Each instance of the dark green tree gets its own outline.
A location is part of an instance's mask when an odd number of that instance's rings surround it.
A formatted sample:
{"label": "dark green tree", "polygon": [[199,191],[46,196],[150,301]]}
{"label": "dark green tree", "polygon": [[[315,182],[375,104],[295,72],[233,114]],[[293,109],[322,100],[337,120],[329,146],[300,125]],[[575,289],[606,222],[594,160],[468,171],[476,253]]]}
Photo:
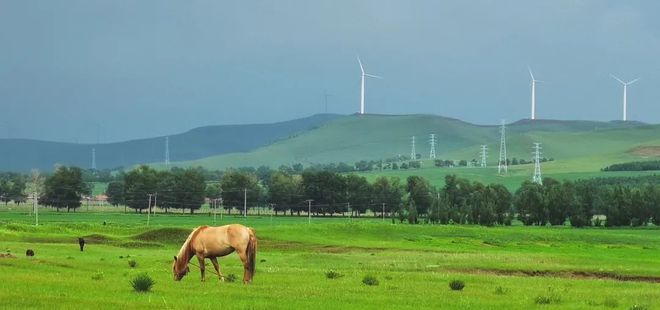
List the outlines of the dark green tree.
{"label": "dark green tree", "polygon": [[107,188],[105,193],[108,198],[109,203],[114,206],[125,205],[124,187],[124,183],[120,181],[113,181],[108,184]]}
{"label": "dark green tree", "polygon": [[514,198],[514,205],[515,209],[518,213],[518,218],[526,225],[545,225],[547,221],[547,212],[544,201],[544,193],[542,185],[528,181],[524,181],[521,186],[516,192]]}
{"label": "dark green tree", "polygon": [[[147,166],[143,165],[125,174],[124,178],[125,198],[126,205],[137,212],[141,212],[149,207],[149,194],[154,195],[158,189],[159,175],[157,171]],[[168,199],[160,199],[165,201]],[[163,193],[161,193],[162,198]]]}
{"label": "dark green tree", "polygon": [[81,169],[76,167],[59,166],[51,176],[47,178],[44,184],[45,193],[43,193],[39,199],[39,204],[50,206],[57,209],[66,208],[68,213],[72,209],[76,209],[81,206],[81,200],[84,194],[89,191],[88,186],[83,182]]}

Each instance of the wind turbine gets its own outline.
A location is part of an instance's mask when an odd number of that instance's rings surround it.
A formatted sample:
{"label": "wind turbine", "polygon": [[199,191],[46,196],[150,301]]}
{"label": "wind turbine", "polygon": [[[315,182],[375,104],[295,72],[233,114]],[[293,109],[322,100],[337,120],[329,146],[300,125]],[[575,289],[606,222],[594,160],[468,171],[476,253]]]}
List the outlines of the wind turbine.
{"label": "wind turbine", "polygon": [[638,78],[628,82],[625,82],[620,79],[612,74],[610,74],[611,77],[615,79],[623,85],[623,121],[627,121],[627,86],[632,84],[638,81],[640,79]]}
{"label": "wind turbine", "polygon": [[360,114],[364,114],[365,112],[365,100],[364,102],[365,94],[365,77],[369,77],[383,79],[382,77],[365,73],[365,70],[359,57],[358,55],[357,59],[359,63],[361,71],[361,86],[360,107]]}
{"label": "wind turbine", "polygon": [[535,94],[535,87],[537,82],[543,82],[535,79],[532,72],[531,68],[527,67],[531,78],[531,119],[534,120],[535,118],[536,97]]}

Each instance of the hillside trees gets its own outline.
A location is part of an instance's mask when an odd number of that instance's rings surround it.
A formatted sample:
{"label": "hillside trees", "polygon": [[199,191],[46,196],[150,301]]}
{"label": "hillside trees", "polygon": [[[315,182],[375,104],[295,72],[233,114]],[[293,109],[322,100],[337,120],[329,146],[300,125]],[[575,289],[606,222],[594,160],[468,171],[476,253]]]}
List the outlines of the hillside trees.
{"label": "hillside trees", "polygon": [[244,203],[246,208],[250,208],[255,206],[261,201],[262,195],[262,189],[255,174],[234,170],[228,170],[224,174],[220,184],[221,184],[223,204],[225,205],[225,209],[231,213],[231,208],[236,207],[243,211]]}

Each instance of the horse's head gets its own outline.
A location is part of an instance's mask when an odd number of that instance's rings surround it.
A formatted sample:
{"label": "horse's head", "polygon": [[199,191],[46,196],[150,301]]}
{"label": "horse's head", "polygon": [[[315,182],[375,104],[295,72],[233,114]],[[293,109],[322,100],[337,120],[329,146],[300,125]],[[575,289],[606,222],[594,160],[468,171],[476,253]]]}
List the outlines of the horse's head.
{"label": "horse's head", "polygon": [[186,263],[186,267],[179,266],[179,264],[177,264],[177,258],[178,257],[174,256],[174,262],[172,266],[173,275],[175,281],[179,281],[189,272],[189,268]]}

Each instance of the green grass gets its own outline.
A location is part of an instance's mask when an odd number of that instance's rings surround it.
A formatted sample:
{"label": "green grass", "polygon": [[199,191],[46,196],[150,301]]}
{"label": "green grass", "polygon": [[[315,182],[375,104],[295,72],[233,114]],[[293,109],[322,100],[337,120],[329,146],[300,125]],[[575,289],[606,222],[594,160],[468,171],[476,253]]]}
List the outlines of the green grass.
{"label": "green grass", "polygon": [[[195,226],[213,223],[209,215],[155,214],[146,227],[146,215],[129,214],[97,209],[93,212],[59,213],[44,209],[40,214],[41,226],[34,227],[26,209],[0,209],[0,252],[11,251],[17,258],[0,258],[0,299],[4,308],[191,308],[274,309],[308,308],[379,309],[387,308],[410,309],[428,308],[459,309],[526,309],[537,307],[535,301],[538,296],[552,296],[553,303],[541,307],[560,309],[595,308],[615,300],[622,310],[639,303],[651,309],[660,306],[659,283],[593,278],[587,275],[660,277],[660,230],[655,228],[637,229],[582,229],[520,226],[502,227],[407,225],[384,223],[377,219],[315,218],[309,226],[306,218],[255,216],[246,218],[224,216],[218,224],[239,222],[256,228],[259,244],[256,274],[252,286],[241,285],[242,267],[235,253],[219,260],[223,273],[239,275],[239,281],[221,283],[209,272],[205,283],[199,282],[199,272],[191,265],[191,273],[180,282],[172,281],[171,261],[189,231]],[[135,293],[129,283],[137,274],[148,273],[156,283],[150,293]],[[447,284],[456,278],[466,283],[463,291],[452,291]],[[365,276],[372,276],[379,280],[379,286],[369,286],[361,283]],[[77,240],[82,235],[89,241],[84,252],[79,252]],[[36,255],[32,259],[24,256],[25,248],[34,248]],[[341,275],[331,281],[325,276],[329,269]],[[137,266],[130,269],[127,260],[136,260]]]}

